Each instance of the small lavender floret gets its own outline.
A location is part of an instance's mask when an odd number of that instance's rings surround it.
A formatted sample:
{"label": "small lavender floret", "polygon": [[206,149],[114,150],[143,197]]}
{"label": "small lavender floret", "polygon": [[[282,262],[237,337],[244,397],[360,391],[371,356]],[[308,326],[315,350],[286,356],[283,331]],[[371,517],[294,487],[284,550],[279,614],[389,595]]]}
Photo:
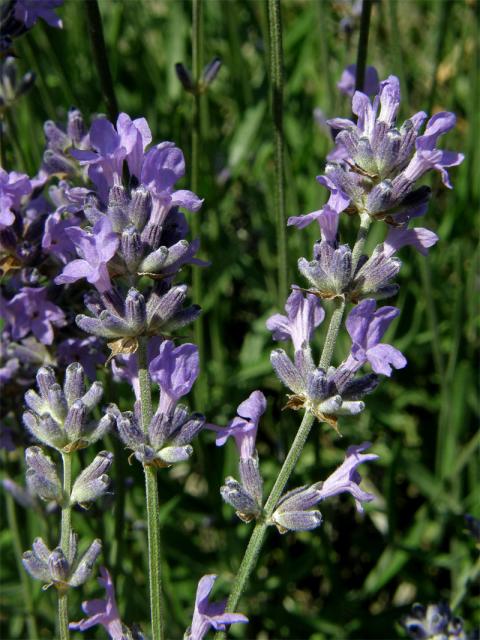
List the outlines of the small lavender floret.
{"label": "small lavender floret", "polygon": [[106,475],[113,461],[113,454],[106,451],[101,451],[95,458],[89,466],[83,470],[76,480],[73,486],[70,498],[71,504],[77,503],[83,506],[87,505],[106,494],[110,484],[110,478]]}
{"label": "small lavender floret", "polygon": [[121,621],[115,597],[114,585],[111,577],[108,571],[105,567],[100,567],[100,572],[101,576],[98,580],[99,584],[105,589],[106,595],[106,599],[97,599],[83,602],[82,607],[83,611],[88,617],[69,625],[70,630],[85,631],[96,625],[102,625],[109,635],[112,640],[124,640],[129,637],[128,632]]}
{"label": "small lavender floret", "polygon": [[26,449],[25,454],[25,459],[27,468],[26,473],[26,479],[29,490],[43,500],[48,501],[62,502],[63,496],[62,486],[58,475],[56,466],[50,458],[44,454],[40,447],[33,446]]}
{"label": "small lavender floret", "polygon": [[289,296],[285,305],[287,317],[280,314],[275,314],[268,319],[266,323],[267,328],[272,332],[272,336],[274,340],[292,340],[295,352],[301,348],[304,342],[309,343],[314,329],[322,323],[325,316],[325,313],[318,298],[308,293],[305,297],[302,292],[298,290],[294,290]]}
{"label": "small lavender floret", "polygon": [[44,582],[44,589],[54,585],[59,591],[65,591],[69,588],[80,586],[90,577],[95,562],[101,551],[102,546],[100,540],[94,540],[90,546],[82,556],[77,553],[77,536],[72,533],[70,541],[70,553],[67,558],[62,549],[58,547],[51,551],[45,544],[41,538],[36,538],[32,546],[32,550],[26,551],[23,555],[22,562],[26,570],[31,576]]}
{"label": "small lavender floret", "polygon": [[83,278],[95,286],[100,293],[110,290],[112,286],[107,265],[115,254],[119,245],[119,238],[113,230],[111,222],[107,217],[102,217],[93,227],[91,234],[78,227],[68,227],[65,232],[76,248],[81,258],[68,263],[64,268],[61,274],[54,279],[57,284],[69,284]]}
{"label": "small lavender floret", "polygon": [[5,318],[8,326],[11,330],[13,339],[17,340],[22,338],[31,332],[42,344],[51,345],[54,339],[54,327],[63,327],[66,323],[65,313],[58,306],[48,300],[46,287],[23,287],[9,302],[2,306],[2,314]]}
{"label": "small lavender floret", "polygon": [[224,428],[209,424],[207,427],[217,432],[216,445],[220,446],[224,445],[230,436],[234,437],[239,454],[239,473],[241,480],[241,484],[232,478],[226,478],[225,484],[220,491],[223,499],[234,507],[239,518],[248,523],[254,518],[258,518],[262,511],[263,497],[263,482],[260,474],[258,456],[255,446],[256,437],[259,421],[266,409],[266,399],[263,392],[256,390],[250,396],[237,407],[237,416]]}
{"label": "small lavender floret", "polygon": [[67,370],[65,383],[63,390],[56,381],[54,370],[50,367],[41,367],[37,374],[37,383],[40,395],[30,389],[25,396],[26,403],[30,410],[26,411],[23,416],[24,424],[35,437],[42,442],[60,451],[68,452],[76,449],[85,447],[101,438],[113,426],[114,417],[107,413],[98,423],[89,419],[89,414],[100,401],[103,393],[101,383],[95,382],[82,396],[78,397],[84,389],[81,380],[83,369],[79,363],[72,363]]}
{"label": "small lavender floret", "polygon": [[35,74],[30,71],[19,78],[17,72],[17,59],[12,56],[8,56],[0,62],[0,109],[4,110],[12,107],[19,98],[27,92],[33,86],[35,79]]}
{"label": "small lavender floret", "polygon": [[351,494],[355,500],[357,511],[363,512],[363,503],[372,501],[374,496],[360,489],[361,476],[357,470],[358,466],[365,462],[376,460],[378,456],[374,454],[362,454],[371,444],[366,442],[358,446],[353,446],[347,449],[345,460],[324,482],[319,482],[309,486],[300,487],[287,493],[280,499],[272,516],[272,522],[279,528],[280,533],[284,533],[288,530],[309,530],[320,526],[322,519],[321,512],[310,509],[323,500],[346,492]]}
{"label": "small lavender floret", "polygon": [[195,607],[191,626],[185,631],[184,640],[202,640],[211,628],[217,631],[226,631],[228,625],[239,623],[247,623],[248,619],[243,615],[239,613],[224,613],[226,605],[226,601],[212,604],[208,601],[209,595],[212,589],[217,576],[212,574],[201,577],[199,581],[196,594]]}
{"label": "small lavender floret", "polygon": [[391,376],[392,368],[398,369],[406,366],[407,362],[402,353],[393,346],[381,343],[380,341],[390,324],[399,314],[400,310],[394,307],[385,306],[377,310],[375,301],[371,299],[366,299],[351,311],[346,321],[347,330],[352,339],[352,347],[347,366],[351,365],[352,369],[359,368],[368,361],[375,373]]}

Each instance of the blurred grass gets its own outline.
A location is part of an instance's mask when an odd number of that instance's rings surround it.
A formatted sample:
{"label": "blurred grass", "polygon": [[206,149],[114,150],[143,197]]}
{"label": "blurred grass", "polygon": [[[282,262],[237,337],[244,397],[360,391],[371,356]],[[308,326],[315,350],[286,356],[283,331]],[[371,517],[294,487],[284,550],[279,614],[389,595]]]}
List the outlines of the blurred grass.
{"label": "blurred grass", "polygon": [[[478,4],[472,1],[384,1],[374,4],[368,58],[383,78],[392,72],[400,76],[404,97],[400,118],[426,108],[455,111],[459,121],[442,146],[466,152],[464,164],[452,171],[454,191],[445,190],[436,175],[431,181],[434,194],[425,222],[441,239],[426,261],[407,249],[402,251],[401,291],[395,303],[403,312],[390,337],[407,354],[409,365],[379,387],[358,419],[343,420],[341,441],[323,425],[313,435],[293,480],[299,484],[324,479],[340,460],[347,445],[371,439],[381,460],[363,471],[378,499],[359,522],[349,498],[325,504],[323,527],[312,534],[278,536],[272,532],[242,608],[252,620],[247,627],[232,628],[231,637],[326,639],[403,637],[395,623],[413,602],[455,601],[470,627],[480,624],[479,598],[470,582],[476,551],[462,518],[468,512],[480,517],[477,368],[478,335],[479,69]],[[206,406],[196,408],[221,425],[233,416],[237,404],[256,387],[265,391],[269,404],[260,429],[258,446],[268,490],[298,424],[300,416],[281,412],[285,394],[272,372],[268,358],[272,343],[264,321],[276,308],[275,222],[273,208],[273,148],[268,106],[266,7],[262,1],[209,0],[204,3],[204,61],[219,55],[224,64],[203,105],[199,192],[206,202],[199,215],[203,254],[213,265],[201,275],[206,299],[199,301],[204,309]],[[313,122],[312,110],[319,106],[328,117],[349,114],[349,102],[334,89],[343,68],[355,60],[358,22],[349,35],[339,31],[340,19],[348,17],[350,2],[282,1],[284,27],[287,212],[289,216],[319,208],[327,194],[313,179],[322,172],[330,142],[327,134]],[[207,432],[196,442],[193,462],[163,473],[160,492],[170,637],[180,638],[190,619],[197,580],[205,573],[219,573],[218,593],[226,593],[245,548],[249,527],[236,521],[230,508],[221,504],[218,489],[226,474],[235,473],[234,445],[218,450]],[[146,116],[156,141],[173,140],[184,150],[189,168],[193,99],[184,93],[173,71],[176,61],[191,65],[191,3],[184,1],[101,0],[106,42],[120,108],[135,117]],[[42,156],[44,120],[64,121],[68,107],[77,105],[87,117],[104,110],[88,42],[83,1],[65,0],[63,32],[38,25],[16,45],[20,68],[37,72],[37,85],[15,108],[7,159],[11,168],[34,175]],[[143,494],[140,470],[123,460],[119,477],[126,487],[125,550],[120,554],[114,550],[114,508],[110,502],[74,515],[74,526],[85,540],[99,534],[105,541],[104,564],[117,557],[117,596],[124,621],[146,625],[148,611]],[[24,605],[9,530],[0,531],[2,581],[0,623],[1,638],[25,638]],[[313,226],[304,231],[288,229],[289,270],[297,284],[303,285],[295,267],[298,256],[310,256],[318,231]],[[54,598],[31,582],[41,637],[52,637]],[[41,531],[37,517],[17,508],[24,550]],[[100,593],[94,580],[72,598],[71,619],[81,618],[80,601]],[[22,452],[10,455],[9,470],[22,483]],[[131,405],[131,390],[123,386],[118,394],[124,409]],[[343,336],[336,353],[337,362],[347,353],[348,341]],[[50,513],[47,526],[53,539],[58,516]],[[380,241],[385,230],[378,224],[374,240]],[[103,638],[101,630],[92,630],[88,637]],[[344,239],[351,239],[347,220]]]}

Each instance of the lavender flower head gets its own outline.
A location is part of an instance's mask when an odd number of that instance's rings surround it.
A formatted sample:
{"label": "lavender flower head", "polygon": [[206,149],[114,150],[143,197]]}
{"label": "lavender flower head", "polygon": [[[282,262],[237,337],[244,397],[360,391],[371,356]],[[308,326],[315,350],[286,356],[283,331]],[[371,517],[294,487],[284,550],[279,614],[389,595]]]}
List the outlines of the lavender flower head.
{"label": "lavender flower head", "polygon": [[288,224],[303,227],[315,220],[320,222],[328,208],[332,209],[339,215],[342,211],[367,215],[394,225],[407,226],[410,219],[425,214],[428,202],[428,189],[415,187],[418,180],[430,169],[438,170],[446,187],[451,188],[447,169],[460,164],[464,156],[459,153],[437,149],[436,145],[439,137],[454,127],[456,118],[453,113],[443,112],[435,114],[427,123],[423,135],[419,132],[428,115],[423,112],[417,113],[398,127],[396,121],[400,103],[400,82],[395,76],[390,76],[380,84],[378,93],[372,103],[366,94],[358,91],[353,94],[352,111],[358,118],[357,122],[342,118],[333,119],[328,122],[336,134],[335,162],[327,163],[325,176],[321,176],[316,179],[330,190],[331,197],[325,208],[303,216],[289,218]]}
{"label": "lavender flower head", "polygon": [[112,640],[123,640],[127,637],[124,631],[124,627],[121,621],[115,597],[114,585],[111,577],[107,569],[103,566],[99,568],[101,576],[98,580],[99,584],[106,590],[106,599],[97,599],[83,602],[82,607],[83,611],[88,617],[74,623],[70,623],[69,628],[72,630],[85,631],[96,625],[102,625],[109,635]]}
{"label": "lavender flower head", "polygon": [[224,428],[213,425],[207,426],[218,433],[216,441],[217,446],[223,446],[231,435],[235,440],[239,455],[239,474],[241,482],[230,476],[225,479],[225,483],[220,490],[222,498],[229,504],[235,508],[237,516],[244,522],[248,522],[259,517],[262,512],[263,494],[262,490],[263,482],[260,473],[258,456],[255,446],[256,437],[259,421],[266,409],[266,399],[263,392],[256,390],[237,407],[237,416]]}
{"label": "lavender flower head", "polygon": [[186,406],[178,404],[178,400],[190,391],[199,373],[198,349],[195,345],[185,344],[175,348],[172,341],[164,341],[160,346],[158,357],[152,360],[149,369],[151,377],[160,386],[160,402],[146,433],[141,427],[140,404],[136,403],[134,412],[117,413],[117,423],[120,437],[126,446],[132,450],[134,455],[142,464],[165,467],[188,459],[193,451],[190,443],[203,427],[205,422],[204,416],[197,413],[190,414]]}
{"label": "lavender flower head", "polygon": [[222,601],[217,603],[210,603],[208,599],[217,576],[212,573],[201,578],[198,584],[196,595],[195,606],[191,627],[188,628],[184,636],[184,640],[202,640],[211,628],[217,631],[226,631],[229,625],[239,623],[248,623],[248,618],[242,614],[238,613],[225,613],[226,601]]}

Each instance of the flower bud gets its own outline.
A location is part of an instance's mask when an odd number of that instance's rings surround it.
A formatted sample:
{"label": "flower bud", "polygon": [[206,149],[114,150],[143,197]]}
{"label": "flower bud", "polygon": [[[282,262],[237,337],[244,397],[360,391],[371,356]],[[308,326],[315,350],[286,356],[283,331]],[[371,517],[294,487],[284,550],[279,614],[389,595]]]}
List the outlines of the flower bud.
{"label": "flower bud", "polygon": [[71,406],[74,402],[82,397],[85,393],[85,384],[84,371],[82,366],[79,362],[74,362],[67,367],[65,375],[64,392],[68,406]]}
{"label": "flower bud", "polygon": [[84,554],[70,578],[69,582],[70,586],[75,587],[79,586],[85,582],[90,577],[95,562],[102,549],[102,542],[97,538],[90,546]]}
{"label": "flower bud", "polygon": [[134,226],[129,226],[123,232],[121,238],[121,251],[126,266],[129,273],[134,274],[138,271],[138,266],[142,258],[143,252],[143,246],[138,232]]}
{"label": "flower bud", "polygon": [[141,186],[132,191],[129,207],[129,218],[139,232],[141,232],[145,226],[150,216],[152,205],[152,200],[150,192],[145,187]]}
{"label": "flower bud", "polygon": [[44,500],[53,500],[60,503],[62,499],[62,488],[60,480],[58,476],[56,466],[49,457],[45,455],[39,447],[34,446],[27,448],[25,455],[27,469],[26,474],[27,484],[30,490]]}
{"label": "flower bud", "polygon": [[106,451],[101,451],[96,457],[90,465],[79,475],[74,484],[71,495],[71,503],[78,503],[82,505],[93,501],[105,494],[110,484],[110,479],[106,474],[110,467],[113,461],[113,454]]}

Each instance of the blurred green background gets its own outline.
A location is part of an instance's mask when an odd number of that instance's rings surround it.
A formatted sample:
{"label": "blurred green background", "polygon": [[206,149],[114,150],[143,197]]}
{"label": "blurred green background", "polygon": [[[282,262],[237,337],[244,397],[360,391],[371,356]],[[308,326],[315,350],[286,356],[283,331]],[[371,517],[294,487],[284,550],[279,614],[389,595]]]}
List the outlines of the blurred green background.
{"label": "blurred green background", "polygon": [[[437,174],[431,178],[433,197],[424,223],[441,237],[426,260],[409,248],[402,250],[401,292],[394,302],[403,312],[387,337],[408,356],[408,367],[382,382],[361,416],[341,421],[342,439],[325,425],[315,427],[290,487],[325,479],[342,460],[346,447],[369,439],[380,459],[362,470],[366,488],[378,496],[361,521],[349,496],[328,501],[323,507],[324,525],[312,533],[280,535],[272,530],[240,609],[250,617],[250,625],[232,627],[231,637],[262,639],[384,639],[405,637],[397,622],[413,602],[453,602],[469,629],[480,623],[477,575],[480,568],[474,539],[466,532],[464,513],[480,517],[478,452],[479,448],[476,354],[478,347],[478,292],[479,100],[478,4],[472,1],[383,1],[374,3],[367,63],[376,66],[381,78],[396,73],[402,85],[401,121],[416,111],[454,110],[459,122],[441,146],[466,153],[465,163],[451,171],[454,191],[445,190]],[[204,0],[203,60],[219,56],[224,66],[201,104],[200,195],[206,199],[200,214],[201,254],[213,264],[202,272],[202,304],[206,346],[201,374],[205,390],[203,406],[192,406],[221,426],[234,416],[237,404],[256,388],[265,392],[269,406],[259,429],[258,446],[267,491],[271,487],[299,423],[299,415],[281,411],[286,396],[269,365],[271,339],[264,320],[276,310],[276,262],[272,125],[268,101],[268,28],[265,2],[246,0]],[[332,144],[327,133],[314,122],[313,109],[319,107],[327,117],[349,116],[349,100],[335,89],[344,66],[355,62],[359,22],[349,2],[283,0],[287,214],[296,215],[320,208],[327,194],[316,182]],[[217,450],[211,432],[199,436],[191,462],[161,473],[160,491],[168,638],[180,638],[190,621],[197,580],[206,573],[219,573],[215,594],[227,595],[253,525],[241,524],[219,497],[219,488],[226,475],[237,475],[234,443]],[[193,98],[182,89],[173,67],[179,61],[191,67],[191,3],[186,1],[100,0],[107,48],[120,109],[133,117],[146,116],[156,142],[173,139],[183,150],[190,167]],[[68,0],[59,11],[65,25],[62,31],[39,24],[15,43],[20,70],[37,72],[36,86],[15,107],[7,152],[9,168],[36,174],[43,149],[43,122],[48,119],[64,122],[69,106],[79,106],[87,120],[104,109],[89,42],[83,0]],[[102,562],[114,573],[121,616],[128,625],[137,621],[148,635],[146,535],[141,468],[127,465],[127,453],[111,438],[101,448],[115,448],[114,484],[125,487],[126,520],[121,524],[113,499],[73,515],[73,526],[85,541],[99,536],[106,542]],[[4,517],[0,539],[2,573],[0,628],[2,638],[26,638],[24,602],[10,534]],[[288,228],[289,281],[304,286],[295,266],[299,256],[309,257],[319,229],[314,224],[304,231]],[[58,514],[40,517],[17,506],[23,549],[29,548],[34,537],[48,532],[54,543]],[[30,580],[41,637],[51,638],[55,609],[54,594]],[[93,578],[70,601],[71,620],[81,619],[80,600],[103,596]],[[9,475],[23,484],[23,456],[21,450],[9,454]],[[131,408],[132,392],[126,385],[113,391],[123,409]],[[377,222],[370,239],[370,248],[384,237],[386,227]],[[345,357],[349,344],[344,334],[338,344],[334,364]],[[353,240],[349,219],[342,226],[343,241]],[[101,628],[72,637],[105,638]],[[326,322],[317,335],[315,347],[320,350]],[[340,26],[350,20],[348,33]]]}

